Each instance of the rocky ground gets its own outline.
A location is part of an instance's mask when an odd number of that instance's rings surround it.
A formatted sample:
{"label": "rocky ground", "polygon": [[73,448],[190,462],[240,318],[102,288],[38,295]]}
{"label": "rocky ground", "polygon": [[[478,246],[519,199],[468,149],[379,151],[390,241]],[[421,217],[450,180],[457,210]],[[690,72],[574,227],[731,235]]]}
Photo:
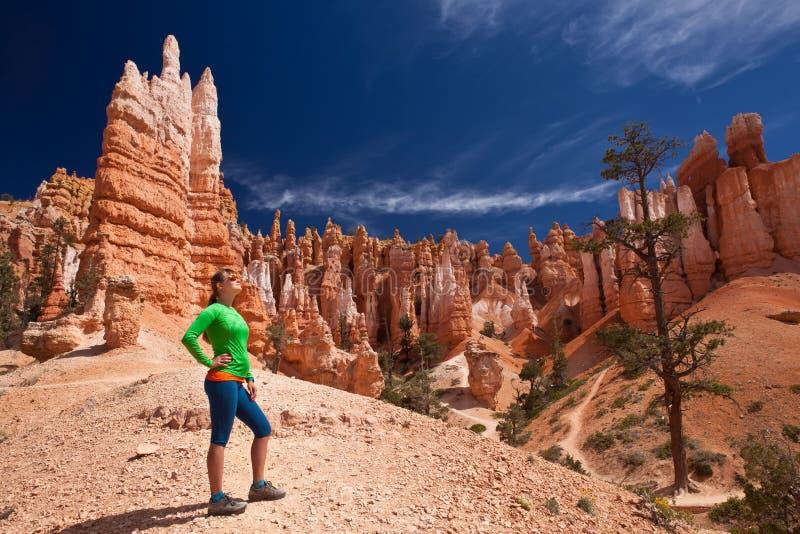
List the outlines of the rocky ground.
{"label": "rocky ground", "polygon": [[[206,518],[207,487],[205,461],[209,431],[203,428],[206,400],[202,390],[203,372],[174,340],[181,326],[162,321],[157,328],[148,326],[141,332],[137,348],[103,352],[100,338],[73,352],[42,364],[30,363],[0,376],[0,430],[4,434],[0,446],[6,490],[0,498],[0,511],[9,512],[0,529],[17,532],[84,531],[105,532],[162,531],[429,532],[653,532],[659,529],[637,515],[637,497],[613,485],[582,476],[473,433],[378,401],[258,370],[261,403],[275,428],[268,461],[268,478],[289,491],[282,501],[252,504],[244,515],[230,518]],[[250,481],[248,430],[237,422],[227,453],[225,489],[243,497]],[[200,409],[188,426],[194,430],[168,428],[171,419],[184,424],[186,410]],[[592,500],[595,510],[594,516],[576,507],[582,496]],[[550,514],[545,503],[552,498],[558,502],[560,514]],[[9,351],[0,354],[4,361],[16,357]],[[528,499],[530,511],[519,503]]]}

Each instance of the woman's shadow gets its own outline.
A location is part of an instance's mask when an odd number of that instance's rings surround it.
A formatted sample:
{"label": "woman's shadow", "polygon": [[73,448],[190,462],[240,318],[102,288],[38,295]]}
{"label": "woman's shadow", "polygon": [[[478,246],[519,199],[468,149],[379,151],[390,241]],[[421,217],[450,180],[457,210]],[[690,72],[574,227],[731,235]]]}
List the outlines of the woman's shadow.
{"label": "woman's shadow", "polygon": [[[196,503],[186,505],[161,508],[151,508],[136,510],[85,521],[68,527],[60,532],[65,533],[72,533],[89,531],[127,533],[151,528],[172,526],[190,522],[200,516],[204,516],[207,503]],[[192,513],[202,509],[204,514]]]}

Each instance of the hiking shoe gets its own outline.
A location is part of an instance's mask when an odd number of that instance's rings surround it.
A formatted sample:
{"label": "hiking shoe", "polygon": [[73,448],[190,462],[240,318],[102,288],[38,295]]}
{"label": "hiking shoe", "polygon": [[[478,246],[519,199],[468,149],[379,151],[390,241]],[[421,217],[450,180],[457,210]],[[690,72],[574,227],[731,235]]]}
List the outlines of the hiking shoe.
{"label": "hiking shoe", "polygon": [[286,495],[286,491],[282,489],[274,487],[269,481],[265,481],[264,485],[258,488],[251,486],[248,496],[248,500],[251,502],[260,501],[269,501],[281,499]]}
{"label": "hiking shoe", "polygon": [[233,498],[228,494],[224,494],[222,498],[215,503],[213,502],[209,502],[208,509],[208,515],[213,516],[220,516],[240,514],[244,512],[247,506],[247,502],[241,501]]}

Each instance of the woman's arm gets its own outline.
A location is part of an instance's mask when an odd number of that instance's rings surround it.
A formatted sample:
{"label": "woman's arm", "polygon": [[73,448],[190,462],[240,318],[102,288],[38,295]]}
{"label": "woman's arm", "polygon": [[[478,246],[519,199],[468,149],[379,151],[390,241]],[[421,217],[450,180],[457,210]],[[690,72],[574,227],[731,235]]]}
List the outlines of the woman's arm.
{"label": "woman's arm", "polygon": [[181,340],[183,344],[197,361],[203,365],[210,368],[213,366],[212,360],[205,354],[197,340],[197,339],[208,327],[212,323],[216,317],[215,311],[210,308],[205,308],[199,315],[186,332]]}

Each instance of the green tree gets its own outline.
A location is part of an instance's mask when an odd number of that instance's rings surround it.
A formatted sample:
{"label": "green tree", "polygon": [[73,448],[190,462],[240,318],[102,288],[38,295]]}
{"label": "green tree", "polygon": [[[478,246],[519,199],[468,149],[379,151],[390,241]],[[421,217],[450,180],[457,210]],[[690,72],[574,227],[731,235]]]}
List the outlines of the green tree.
{"label": "green tree", "polygon": [[513,402],[506,411],[494,415],[499,421],[497,427],[497,431],[501,440],[514,447],[518,447],[527,443],[531,436],[531,432],[526,432],[525,429],[530,420],[523,406],[518,402]]}
{"label": "green tree", "polygon": [[526,412],[530,417],[534,417],[548,405],[547,390],[544,377],[544,371],[545,359],[532,357],[523,367],[519,373],[519,379],[530,384],[528,391],[522,398],[522,403]]}
{"label": "green tree", "polygon": [[400,317],[398,325],[402,333],[400,340],[400,347],[399,354],[403,356],[407,360],[411,358],[412,353],[414,346],[414,342],[412,334],[412,331],[414,323],[408,314],[404,314]]}
{"label": "green tree", "polygon": [[350,338],[350,333],[348,327],[346,314],[339,314],[339,337],[340,339],[339,348],[347,352],[349,352],[352,348],[352,341]]}
{"label": "green tree", "polygon": [[46,244],[42,247],[42,251],[37,259],[38,267],[38,274],[27,287],[25,293],[25,311],[26,321],[35,321],[41,313],[44,303],[54,287],[59,265],[62,259],[65,248],[74,244],[74,236],[68,233],[68,221],[63,217],[59,217],[52,225],[52,234]]}
{"label": "green tree", "polygon": [[68,310],[83,308],[91,298],[92,299],[95,294],[102,275],[95,267],[93,258],[89,258],[87,267],[80,270],[73,284],[68,291],[69,301]]}
{"label": "green tree", "polygon": [[712,509],[710,516],[713,520],[730,522],[747,531],[774,533],[787,533],[800,532],[800,455],[793,454],[788,444],[780,443],[770,432],[763,432],[756,436],[749,434],[741,445],[741,456],[744,460],[745,478],[737,474],[737,480],[743,487],[745,495],[742,499],[732,498]]}
{"label": "green tree", "polygon": [[0,253],[0,343],[5,343],[5,339],[18,328],[19,324],[18,308],[19,304],[19,279],[16,274],[13,267],[14,255],[3,246]]}
{"label": "green tree", "polygon": [[386,384],[385,389],[391,390],[394,386],[394,368],[396,353],[389,347],[385,347],[378,351],[378,362],[384,376],[385,382]]}
{"label": "green tree", "polygon": [[[447,415],[447,407],[442,404],[438,396],[438,392],[433,389],[430,367],[439,360],[443,352],[442,348],[436,340],[434,334],[421,334],[415,339],[411,338],[410,347],[407,352],[413,356],[412,364],[416,366],[414,371],[400,383],[396,384],[387,380],[387,384],[380,398],[391,403],[434,418],[445,419]],[[401,339],[401,349],[393,353],[388,350],[382,351],[383,357],[379,357],[384,374],[391,373],[389,369],[393,366],[395,357],[403,351]]]}
{"label": "green tree", "polygon": [[485,321],[482,329],[479,333],[487,337],[492,338],[496,337],[495,325],[493,321]]}
{"label": "green tree", "polygon": [[277,373],[279,369],[286,343],[292,340],[292,336],[288,336],[283,325],[281,324],[272,324],[266,327],[266,333],[273,353],[271,361],[269,362],[270,368],[273,373]]}
{"label": "green tree", "polygon": [[689,321],[697,312],[683,314],[670,324],[668,319],[664,291],[664,282],[680,252],[680,240],[686,237],[690,226],[696,218],[673,212],[662,219],[651,216],[646,179],[672,157],[686,144],[676,138],[654,138],[645,122],[630,122],[624,126],[622,134],[609,136],[610,145],[602,161],[606,165],[600,175],[607,180],[621,181],[633,188],[642,212],[642,221],[629,221],[620,216],[600,224],[606,237],[596,242],[574,243],[579,250],[597,253],[610,246],[616,246],[634,255],[637,260],[622,276],[643,279],[649,287],[654,302],[656,331],[650,333],[628,325],[617,325],[597,334],[601,340],[628,365],[641,365],[652,369],[663,381],[669,423],[674,474],[673,490],[680,493],[689,489],[688,468],[683,436],[682,401],[687,387],[700,390],[700,383],[687,383],[685,379],[700,369],[706,368],[716,355],[716,351],[733,332],[723,321]]}
{"label": "green tree", "polygon": [[561,335],[557,319],[554,323],[554,330],[552,346],[552,352],[553,364],[550,379],[551,387],[556,390],[563,390],[568,386],[569,380],[566,375],[568,363],[560,336]]}

